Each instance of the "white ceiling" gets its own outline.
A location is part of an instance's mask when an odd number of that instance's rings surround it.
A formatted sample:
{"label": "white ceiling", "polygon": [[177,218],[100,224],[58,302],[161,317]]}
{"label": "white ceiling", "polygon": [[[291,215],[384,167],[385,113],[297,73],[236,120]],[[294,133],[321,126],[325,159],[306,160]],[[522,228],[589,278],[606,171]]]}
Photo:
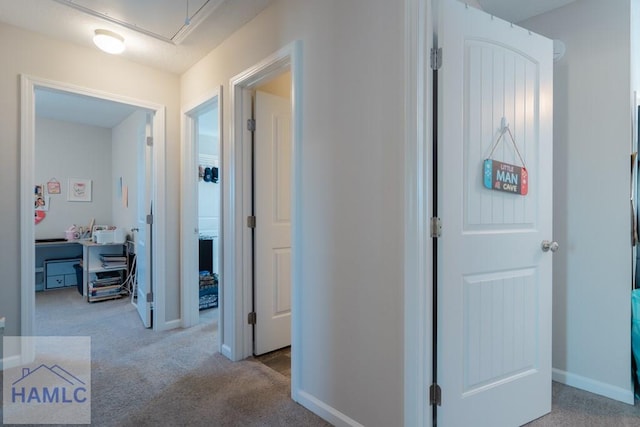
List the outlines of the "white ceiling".
{"label": "white ceiling", "polygon": [[[34,0],[0,0],[0,22],[33,31],[52,38],[95,49],[91,38],[95,29],[102,28],[117,32],[125,38],[127,49],[121,56],[127,59],[178,74],[182,73],[212,50],[239,28],[266,8],[274,0]],[[36,116],[107,128],[113,128],[137,109],[125,104],[51,90],[39,89],[36,93]]]}
{"label": "white ceiling", "polygon": [[37,88],[35,92],[35,106],[36,117],[65,121],[87,125],[108,128],[112,128],[116,126],[139,108],[137,107],[120,103],[72,93],[56,91],[49,89]]}
{"label": "white ceiling", "polygon": [[[57,39],[93,48],[92,37],[95,29],[102,28],[117,32],[125,38],[127,49],[122,56],[129,59],[178,74],[182,73],[212,50],[235,31],[266,8],[274,0],[44,0],[0,0],[0,21]],[[478,5],[487,12],[511,22],[517,22],[567,4],[576,0],[466,0],[469,4]]]}
{"label": "white ceiling", "polygon": [[185,30],[193,29],[205,18],[209,16],[222,2],[222,0],[166,0],[156,1],[152,4],[143,1],[111,0],[54,0],[60,3],[110,22],[143,32],[148,35],[169,42],[179,43],[181,38],[177,37]]}
{"label": "white ceiling", "polygon": [[[268,6],[274,0],[23,0],[0,0],[0,21],[64,41],[93,48],[92,37],[95,29],[102,28],[117,32],[125,38],[127,49],[122,56],[127,59],[178,74],[182,73],[216,47],[225,39]],[[118,124],[135,109],[127,105],[57,92],[40,90],[36,97],[36,114],[39,116],[110,128]],[[496,16],[511,22],[518,22],[565,5],[576,0],[467,0],[468,3]]]}
{"label": "white ceiling", "polygon": [[484,11],[509,22],[517,23],[527,19],[566,5],[576,0],[476,0]]}
{"label": "white ceiling", "polygon": [[[92,41],[94,30],[100,28],[116,32],[124,37],[127,49],[121,56],[128,59],[177,74],[181,74],[212,50],[239,28],[266,8],[274,0],[57,0],[0,0],[0,22],[33,31],[52,38],[88,47],[95,48]],[[190,22],[188,26],[184,24],[188,15]],[[187,16],[187,3],[189,12]]]}

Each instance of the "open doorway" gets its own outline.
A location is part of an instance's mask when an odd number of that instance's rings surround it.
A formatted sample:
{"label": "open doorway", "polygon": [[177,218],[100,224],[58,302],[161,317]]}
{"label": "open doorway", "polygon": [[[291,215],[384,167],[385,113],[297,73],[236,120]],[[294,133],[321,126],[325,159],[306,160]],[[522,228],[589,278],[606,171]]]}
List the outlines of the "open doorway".
{"label": "open doorway", "polygon": [[[126,267],[117,267],[122,282],[128,281],[129,292],[145,327],[158,328],[157,318],[164,319],[164,263],[157,261],[164,258],[162,238],[152,239],[164,226],[164,181],[157,179],[164,171],[164,107],[113,96],[59,83],[41,81],[23,76],[22,161],[24,175],[21,202],[23,217],[21,241],[22,251],[22,322],[24,335],[32,335],[35,328],[35,288],[38,283],[44,288],[73,286],[85,301],[91,301],[90,282],[107,270],[101,259],[102,252],[119,257],[136,256],[137,280],[132,282]],[[39,132],[46,133],[49,144],[54,144],[49,137],[55,134],[58,140],[67,143],[64,147],[48,147],[50,153],[38,164],[37,150]],[[50,104],[54,112],[47,117],[37,100],[62,99],[71,108],[72,100],[83,100],[79,110],[64,112],[63,105]],[[40,218],[34,216],[34,189],[40,187],[49,207]],[[95,117],[102,121],[101,125],[78,123],[78,117],[87,116],[88,104],[96,108]],[[51,247],[44,247],[47,254],[38,254],[34,246],[36,239],[53,241]],[[119,118],[110,117],[102,107],[117,105],[121,108]],[[89,147],[97,128],[105,129],[97,139],[102,141],[102,147]],[[61,257],[70,261],[59,265],[43,266],[45,260],[55,260]],[[98,228],[111,232],[101,234],[103,240],[96,241]],[[39,169],[49,166],[65,166],[57,171]],[[105,125],[109,120],[120,122],[119,128]],[[84,151],[85,158],[81,162],[73,158]],[[35,228],[47,224],[51,226],[48,230]],[[65,132],[75,133],[75,138],[69,138]],[[85,190],[75,195],[76,186]],[[100,267],[92,265],[94,258],[100,263]],[[77,118],[72,121],[56,114]],[[121,143],[113,143],[111,135]],[[82,265],[80,272],[74,267]],[[115,229],[105,230],[115,225]]]}
{"label": "open doorway", "polygon": [[[147,147],[148,126],[153,119],[150,111],[133,106],[92,97],[38,87],[35,92],[35,158],[36,204],[35,231],[35,286],[39,303],[45,311],[55,312],[56,305],[64,305],[73,300],[94,302],[128,298],[139,313],[144,327],[151,327],[151,308],[145,296],[150,292],[148,243],[150,235],[146,221],[151,206],[148,188],[152,168],[151,151]],[[39,313],[41,307],[36,305],[37,318],[48,317],[48,313]],[[79,292],[62,292],[70,287]]]}
{"label": "open doorway", "polygon": [[220,91],[217,90],[202,102],[184,111],[184,135],[183,154],[182,223],[183,236],[181,246],[183,327],[190,327],[202,322],[217,322],[219,310],[219,285],[221,270],[220,242],[221,238],[221,172],[221,100]]}
{"label": "open doorway", "polygon": [[[221,301],[223,312],[220,317],[221,349],[223,354],[233,360],[239,360],[254,355],[254,332],[253,319],[257,319],[254,295],[254,283],[253,224],[260,220],[253,217],[254,178],[259,181],[261,176],[253,176],[252,154],[253,140],[252,124],[253,114],[253,99],[257,89],[285,73],[290,72],[290,96],[291,118],[288,128],[291,137],[287,172],[290,184],[288,195],[284,196],[290,210],[290,234],[291,244],[289,261],[290,295],[291,384],[292,398],[298,400],[300,374],[297,367],[301,349],[297,343],[301,343],[303,326],[297,311],[300,307],[301,235],[300,201],[301,135],[301,42],[297,41],[286,46],[230,80],[231,103],[230,136],[226,139],[223,167],[223,250],[224,254]],[[270,301],[275,307],[279,302]]]}

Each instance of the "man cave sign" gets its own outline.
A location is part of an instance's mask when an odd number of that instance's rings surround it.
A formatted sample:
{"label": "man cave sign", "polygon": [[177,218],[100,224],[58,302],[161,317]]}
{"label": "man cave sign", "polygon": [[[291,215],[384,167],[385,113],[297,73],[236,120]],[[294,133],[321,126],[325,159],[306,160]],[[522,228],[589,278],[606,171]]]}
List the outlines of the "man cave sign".
{"label": "man cave sign", "polygon": [[517,194],[524,196],[528,194],[528,173],[526,168],[505,163],[490,159],[484,160],[484,186],[489,189]]}

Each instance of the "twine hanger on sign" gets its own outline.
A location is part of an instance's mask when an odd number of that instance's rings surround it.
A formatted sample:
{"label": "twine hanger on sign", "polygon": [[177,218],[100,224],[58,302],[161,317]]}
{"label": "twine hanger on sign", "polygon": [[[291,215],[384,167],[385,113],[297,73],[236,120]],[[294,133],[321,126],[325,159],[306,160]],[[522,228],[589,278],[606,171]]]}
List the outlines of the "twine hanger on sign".
{"label": "twine hanger on sign", "polygon": [[501,123],[502,128],[499,135],[496,140],[494,144],[488,157],[488,159],[492,159],[493,154],[499,143],[502,139],[507,132],[511,140],[512,144],[521,163],[524,169],[527,169],[524,161],[521,155],[515,140],[507,122],[504,116]]}

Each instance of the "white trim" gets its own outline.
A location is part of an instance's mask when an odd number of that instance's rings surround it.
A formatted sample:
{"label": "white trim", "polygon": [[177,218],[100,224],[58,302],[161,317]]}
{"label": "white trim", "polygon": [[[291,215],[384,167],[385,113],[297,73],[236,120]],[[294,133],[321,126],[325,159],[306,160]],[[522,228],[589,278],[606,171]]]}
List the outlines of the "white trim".
{"label": "white trim", "polygon": [[301,256],[302,222],[300,206],[301,202],[302,120],[301,101],[302,91],[301,73],[302,41],[294,41],[254,66],[230,79],[231,111],[229,146],[225,157],[227,165],[223,181],[223,198],[225,202],[223,228],[225,235],[230,237],[223,241],[224,265],[224,274],[221,278],[221,288],[226,291],[222,304],[229,310],[227,320],[234,324],[225,326],[234,336],[224,336],[223,349],[227,348],[232,360],[239,360],[252,355],[252,331],[246,320],[251,308],[251,262],[250,232],[245,225],[250,186],[246,175],[251,168],[243,145],[250,135],[243,123],[248,106],[247,97],[250,89],[287,69],[291,70],[292,100],[292,193],[292,338],[291,396],[293,400],[297,400],[300,383],[300,362],[303,327],[298,310],[301,305]]}
{"label": "white trim", "polygon": [[[299,399],[298,403],[321,417],[336,427],[364,427],[364,426],[346,415],[321,401],[304,391],[299,391]],[[405,425],[408,425],[405,421]]]}
{"label": "white trim", "polygon": [[194,296],[193,287],[187,284],[197,283],[195,278],[196,264],[198,260],[198,252],[196,239],[198,231],[197,212],[197,202],[196,179],[194,175],[192,166],[197,155],[196,148],[192,142],[194,137],[193,132],[194,121],[187,110],[183,108],[181,113],[182,119],[181,170],[182,181],[180,195],[180,203],[181,207],[180,216],[181,229],[180,240],[181,313],[182,327],[187,328],[197,324],[196,313],[192,306]]}
{"label": "white trim", "polygon": [[428,401],[428,387],[432,380],[432,331],[430,327],[432,323],[431,292],[432,250],[426,228],[431,210],[432,193],[430,189],[431,179],[429,175],[431,156],[431,143],[430,122],[431,104],[427,95],[432,94],[430,73],[427,79],[428,55],[431,25],[427,19],[430,2],[426,0],[405,0],[405,202],[404,239],[405,243],[404,288],[404,426],[432,426],[431,410]]}
{"label": "white trim", "polygon": [[552,377],[553,381],[606,397],[615,400],[632,405],[634,405],[635,401],[633,387],[630,380],[630,390],[608,384],[592,379],[558,369],[553,368],[552,373]]}
{"label": "white trim", "polygon": [[229,359],[233,360],[233,354],[230,347],[227,345],[220,345],[220,350],[221,354]]}
{"label": "white trim", "polygon": [[292,336],[291,385],[291,396],[294,401],[298,401],[301,384],[302,367],[301,360],[303,354],[302,347],[304,329],[302,324],[300,312],[302,305],[302,244],[304,226],[302,211],[302,144],[303,140],[302,121],[302,77],[303,73],[302,64],[302,42],[297,42],[290,47],[290,55],[292,116],[293,120],[292,171],[291,191],[293,196],[292,205],[292,216],[295,227],[292,227],[292,247],[296,249],[292,251],[292,309],[291,332]]}
{"label": "white trim", "polygon": [[35,301],[35,292],[33,278],[35,274],[35,259],[33,210],[31,194],[35,184],[34,177],[35,125],[35,87],[46,88],[114,101],[135,106],[155,113],[153,120],[154,152],[153,160],[154,180],[153,196],[154,202],[154,228],[153,251],[154,284],[153,288],[155,307],[153,314],[153,330],[165,330],[175,327],[173,322],[165,322],[166,250],[166,206],[165,195],[166,189],[165,174],[165,107],[162,105],[61,82],[38,78],[21,74],[21,174],[20,181],[21,195],[20,199],[21,215],[21,336],[32,336],[34,331]]}
{"label": "white trim", "polygon": [[[198,289],[198,241],[199,237],[198,222],[198,194],[196,190],[198,183],[198,179],[194,171],[198,163],[198,148],[194,141],[193,129],[194,123],[194,115],[210,104],[217,102],[218,108],[219,138],[221,153],[222,149],[222,87],[218,86],[210,93],[196,102],[183,107],[181,112],[182,122],[181,167],[182,184],[181,189],[181,239],[180,243],[181,295],[181,326],[187,328],[199,324]],[[223,307],[219,304],[219,317],[221,320]],[[219,337],[222,333],[222,326],[219,320]],[[222,242],[221,229],[217,241]],[[218,339],[220,347],[223,340]],[[220,254],[219,249],[216,253]]]}
{"label": "white trim", "polygon": [[11,369],[22,365],[26,362],[22,359],[21,355],[13,355],[15,356],[11,356],[1,359],[0,360],[0,371],[5,370]]}
{"label": "white trim", "polygon": [[182,323],[181,319],[173,319],[175,320],[168,321],[164,323],[164,329],[162,330],[167,330],[176,329],[181,327]]}
{"label": "white trim", "polygon": [[21,328],[20,332],[21,336],[33,336],[35,313],[35,286],[33,278],[35,277],[35,230],[32,212],[33,206],[31,194],[35,184],[34,174],[35,152],[35,82],[25,75],[21,75],[21,145],[20,149],[21,169],[20,186],[21,190],[20,217],[21,239],[20,243],[21,251]]}

